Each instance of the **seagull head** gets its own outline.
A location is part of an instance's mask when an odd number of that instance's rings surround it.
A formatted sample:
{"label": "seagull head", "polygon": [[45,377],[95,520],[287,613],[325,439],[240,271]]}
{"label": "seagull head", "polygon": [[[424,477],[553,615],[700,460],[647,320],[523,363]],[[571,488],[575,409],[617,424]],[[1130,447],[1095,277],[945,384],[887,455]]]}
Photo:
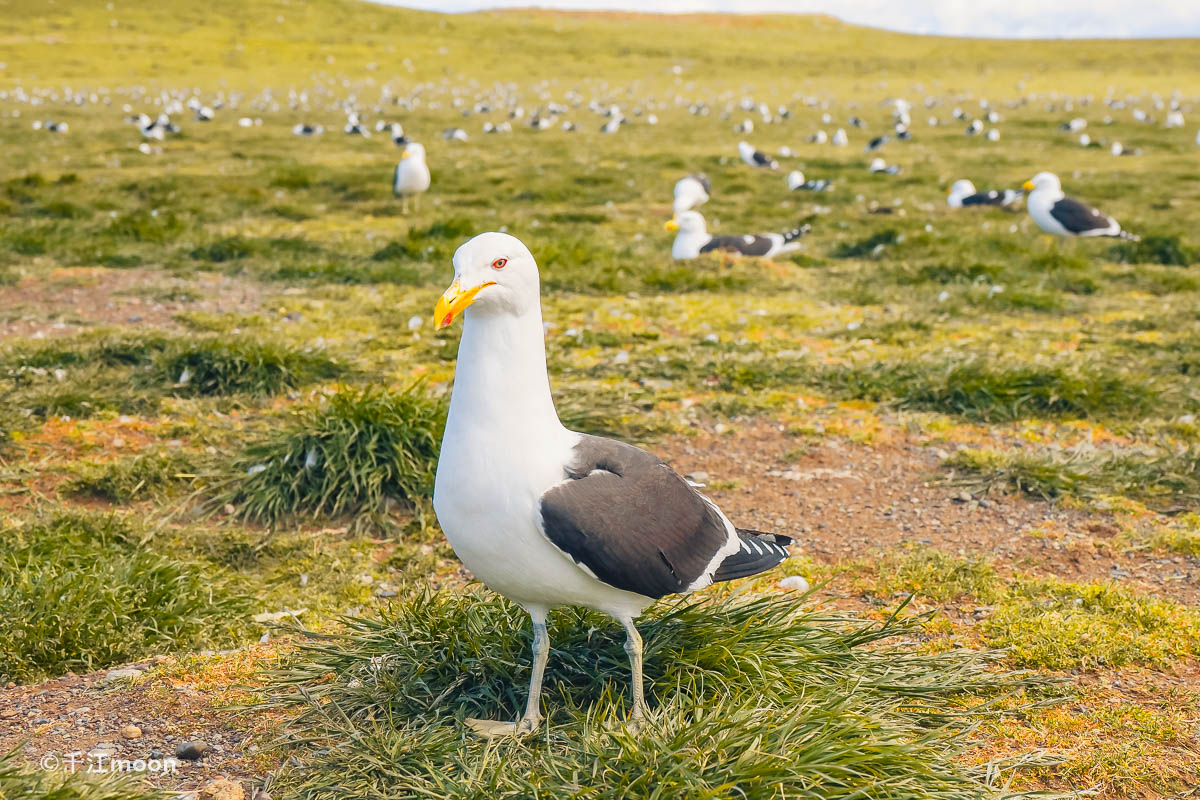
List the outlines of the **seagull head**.
{"label": "seagull head", "polygon": [[678,231],[684,234],[705,233],[706,229],[705,221],[702,215],[698,212],[689,210],[678,213],[670,220],[664,224],[665,230],[673,232]]}
{"label": "seagull head", "polygon": [[1061,192],[1061,182],[1057,175],[1045,171],[1037,174],[1031,179],[1026,181],[1022,187],[1025,191],[1042,190],[1053,192]]}
{"label": "seagull head", "polygon": [[426,155],[424,147],[420,143],[409,141],[405,146],[400,159],[414,159],[418,162],[423,162]]}
{"label": "seagull head", "polygon": [[434,321],[437,328],[446,327],[470,306],[484,313],[506,313],[519,316],[538,304],[540,296],[538,268],[532,254],[520,240],[506,233],[488,232],[476,236],[458,248],[453,258],[455,279],[436,304]]}

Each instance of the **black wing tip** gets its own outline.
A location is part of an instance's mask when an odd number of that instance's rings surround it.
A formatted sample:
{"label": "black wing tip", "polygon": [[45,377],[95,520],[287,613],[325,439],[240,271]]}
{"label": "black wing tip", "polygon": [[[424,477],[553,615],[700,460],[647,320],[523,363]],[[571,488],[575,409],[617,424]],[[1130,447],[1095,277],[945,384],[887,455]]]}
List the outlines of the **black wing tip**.
{"label": "black wing tip", "polygon": [[793,538],[783,535],[743,529],[738,529],[737,533],[743,545],[739,550],[725,559],[714,572],[712,581],[717,582],[749,577],[770,570],[791,556],[788,548],[793,544]]}
{"label": "black wing tip", "polygon": [[812,225],[808,223],[804,223],[784,234],[784,243],[788,243],[805,236],[812,231]]}

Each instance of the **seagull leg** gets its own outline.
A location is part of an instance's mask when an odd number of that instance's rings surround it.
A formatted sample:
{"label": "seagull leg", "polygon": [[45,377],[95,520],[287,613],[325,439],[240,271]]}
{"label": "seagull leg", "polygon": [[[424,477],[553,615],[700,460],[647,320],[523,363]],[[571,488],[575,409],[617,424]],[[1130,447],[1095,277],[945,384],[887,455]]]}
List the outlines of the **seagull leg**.
{"label": "seagull leg", "polygon": [[549,653],[549,642],[545,619],[545,612],[536,615],[531,613],[533,624],[533,640],[532,647],[533,661],[529,692],[526,709],[521,719],[516,722],[508,722],[470,718],[464,721],[477,734],[487,737],[530,734],[538,728],[541,719],[540,708],[540,698],[544,673]]}
{"label": "seagull leg", "polygon": [[633,705],[630,716],[630,725],[636,728],[642,725],[646,716],[646,706],[644,697],[643,676],[643,642],[631,618],[621,620],[627,634],[627,639],[624,646],[630,660],[632,693]]}

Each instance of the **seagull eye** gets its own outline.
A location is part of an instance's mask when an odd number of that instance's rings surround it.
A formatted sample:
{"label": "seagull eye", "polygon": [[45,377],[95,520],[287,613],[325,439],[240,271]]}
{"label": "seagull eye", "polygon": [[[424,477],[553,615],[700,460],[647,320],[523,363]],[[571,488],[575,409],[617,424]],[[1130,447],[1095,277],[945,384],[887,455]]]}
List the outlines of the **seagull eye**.
{"label": "seagull eye", "polygon": [[492,262],[492,268],[499,270],[504,268],[507,264],[508,260],[507,258],[499,258]]}

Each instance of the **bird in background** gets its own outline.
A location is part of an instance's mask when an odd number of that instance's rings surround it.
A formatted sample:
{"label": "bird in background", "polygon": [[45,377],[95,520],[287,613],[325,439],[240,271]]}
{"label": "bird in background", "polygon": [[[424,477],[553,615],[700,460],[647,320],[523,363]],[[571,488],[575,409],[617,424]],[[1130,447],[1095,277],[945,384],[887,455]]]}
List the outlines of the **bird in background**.
{"label": "bird in background", "polygon": [[419,143],[410,141],[405,145],[393,176],[393,193],[402,203],[402,213],[408,213],[409,199],[413,199],[414,208],[418,206],[420,195],[427,191],[431,184],[431,176],[426,161],[425,148]]}
{"label": "bird in background", "polygon": [[770,258],[800,249],[800,239],[812,229],[808,224],[802,225],[785,233],[770,233],[758,235],[738,235],[714,237],[707,232],[705,220],[698,211],[686,211],[678,214],[663,225],[668,232],[677,232],[672,248],[672,257],[677,260],[685,260],[699,257],[702,253],[715,252]]}
{"label": "bird in background", "polygon": [[1065,195],[1058,176],[1050,172],[1040,172],[1024,184],[1023,188],[1029,192],[1026,201],[1026,207],[1033,221],[1044,231],[1053,235],[1066,238],[1083,237],[1114,237],[1136,241],[1140,238],[1124,230],[1114,218],[1080,201]]}

